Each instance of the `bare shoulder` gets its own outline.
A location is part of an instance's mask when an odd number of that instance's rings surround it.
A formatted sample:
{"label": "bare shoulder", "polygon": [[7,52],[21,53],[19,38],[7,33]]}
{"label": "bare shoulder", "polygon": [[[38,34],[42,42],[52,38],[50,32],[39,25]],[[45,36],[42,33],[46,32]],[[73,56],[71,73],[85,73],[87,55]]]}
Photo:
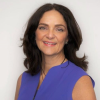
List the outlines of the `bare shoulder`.
{"label": "bare shoulder", "polygon": [[15,95],[15,100],[17,100],[19,92],[19,91],[21,84],[22,74],[21,74],[18,79],[17,82],[16,90]]}
{"label": "bare shoulder", "polygon": [[95,93],[93,87],[92,82],[90,77],[85,75],[86,76],[82,76],[76,83],[73,90],[72,95],[73,100],[96,100]]}

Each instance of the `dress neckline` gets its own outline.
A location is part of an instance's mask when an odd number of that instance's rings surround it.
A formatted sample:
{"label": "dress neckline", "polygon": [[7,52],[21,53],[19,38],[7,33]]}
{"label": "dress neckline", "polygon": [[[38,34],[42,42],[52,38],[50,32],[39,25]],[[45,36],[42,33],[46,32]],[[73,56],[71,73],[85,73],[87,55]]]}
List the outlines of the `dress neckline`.
{"label": "dress neckline", "polygon": [[[42,94],[40,93],[41,90],[43,91],[43,88],[45,88],[45,86],[44,85],[47,84],[46,82],[48,81],[48,82],[50,82],[48,79],[52,80],[52,77],[55,77],[57,73],[59,73],[60,70],[62,70],[60,68],[66,68],[69,65],[69,60],[66,61],[63,63],[59,65],[56,66],[54,66],[48,70],[49,70],[43,81],[42,81],[41,85],[39,86],[39,88],[38,88],[38,84],[39,84],[40,76],[41,75],[41,71],[38,73],[38,81],[37,81],[37,86],[35,91],[34,98],[33,100],[37,97],[37,95]],[[53,73],[53,74],[50,73]],[[54,75],[53,75],[54,74]],[[37,88],[38,88],[38,89]]]}
{"label": "dress neckline", "polygon": [[[63,63],[59,65],[54,66],[51,68],[49,70],[44,79],[39,87],[39,89],[37,84],[37,87],[38,89],[35,89],[38,91],[43,83],[46,77],[50,72],[51,71],[57,71],[56,68],[58,69],[61,68],[66,68],[69,64],[69,60],[68,60]],[[41,69],[39,73],[38,85],[39,83],[41,73]]]}

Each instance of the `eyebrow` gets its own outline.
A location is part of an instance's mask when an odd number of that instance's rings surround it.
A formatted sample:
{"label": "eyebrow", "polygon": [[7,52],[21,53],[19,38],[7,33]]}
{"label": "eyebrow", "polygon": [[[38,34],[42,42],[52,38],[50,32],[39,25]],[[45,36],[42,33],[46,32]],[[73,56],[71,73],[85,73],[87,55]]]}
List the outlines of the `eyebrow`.
{"label": "eyebrow", "polygon": [[[59,24],[54,25],[57,26],[61,26],[65,27],[66,30],[66,28],[65,25]],[[41,25],[49,26],[47,25],[49,24],[42,23],[38,24]]]}

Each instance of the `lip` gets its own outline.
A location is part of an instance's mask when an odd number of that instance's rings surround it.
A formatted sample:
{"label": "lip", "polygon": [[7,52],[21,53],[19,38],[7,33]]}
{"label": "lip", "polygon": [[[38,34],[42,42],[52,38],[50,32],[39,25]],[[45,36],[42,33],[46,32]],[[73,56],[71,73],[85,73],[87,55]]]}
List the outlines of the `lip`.
{"label": "lip", "polygon": [[43,41],[44,45],[51,47],[56,45],[58,43],[47,41]]}

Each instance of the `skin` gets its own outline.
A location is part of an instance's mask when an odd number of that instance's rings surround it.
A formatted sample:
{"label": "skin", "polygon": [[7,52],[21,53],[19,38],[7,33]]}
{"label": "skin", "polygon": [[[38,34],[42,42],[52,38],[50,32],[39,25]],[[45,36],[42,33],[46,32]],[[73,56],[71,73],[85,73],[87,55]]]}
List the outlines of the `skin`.
{"label": "skin", "polygon": [[[41,50],[42,54],[43,63],[42,61],[42,67],[45,73],[46,75],[51,67],[52,69],[52,66],[60,65],[63,60],[65,57],[64,53],[63,48],[65,44],[68,40],[68,32],[66,23],[62,16],[59,12],[55,10],[53,10],[45,12],[40,20],[38,27],[35,33],[36,33],[36,41],[38,48]],[[73,90],[72,95],[73,100],[96,100],[95,94],[93,88],[91,80],[89,76],[84,76],[80,78],[75,85]],[[19,91],[20,88],[22,75],[20,75],[18,79],[16,91],[15,98],[15,100],[17,100]],[[39,82],[38,89],[42,83],[42,82],[45,77],[44,73],[41,73]],[[68,60],[66,58],[64,62]]]}
{"label": "skin", "polygon": [[[64,44],[65,46],[66,41],[68,41],[67,36],[68,36],[68,32],[67,27],[65,20],[64,20],[62,15],[57,11],[56,10],[53,10],[45,12],[40,20],[38,27],[36,31],[36,42],[38,47],[41,51],[42,52],[42,56],[43,62],[42,61],[44,68],[45,66],[44,70],[46,74],[52,66],[58,65],[62,62],[65,57],[63,50]],[[50,45],[43,43],[45,42],[52,43],[56,45]],[[51,58],[52,60],[52,61],[50,60]]]}
{"label": "skin", "polygon": [[95,94],[91,80],[89,76],[82,76],[77,82],[74,87],[72,94],[72,96],[73,100],[96,100],[96,98]]}
{"label": "skin", "polygon": [[21,84],[22,74],[21,74],[18,79],[17,82],[16,90],[15,95],[15,100],[17,100],[19,92],[19,91]]}

